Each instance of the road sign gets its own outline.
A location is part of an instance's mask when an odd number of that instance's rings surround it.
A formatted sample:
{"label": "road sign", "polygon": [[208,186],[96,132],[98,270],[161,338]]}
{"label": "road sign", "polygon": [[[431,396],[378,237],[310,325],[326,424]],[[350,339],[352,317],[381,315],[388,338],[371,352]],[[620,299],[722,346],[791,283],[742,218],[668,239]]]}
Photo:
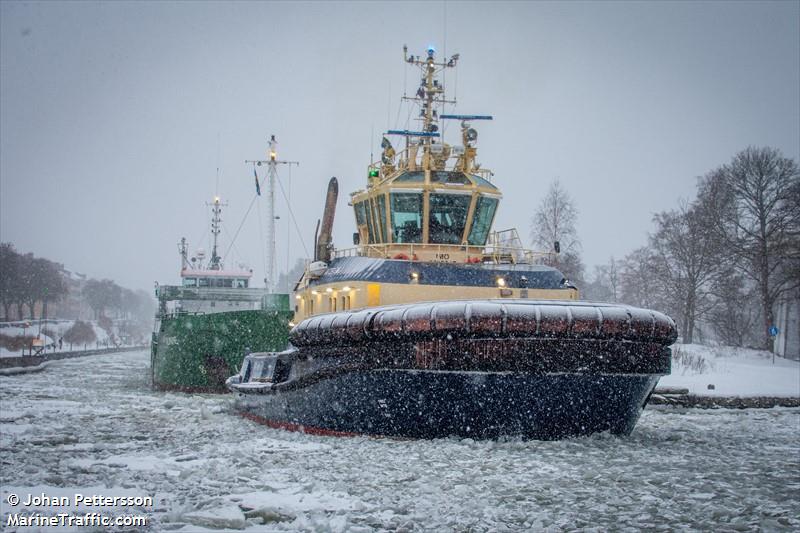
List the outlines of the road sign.
{"label": "road sign", "polygon": [[777,336],[779,332],[779,329],[774,325],[772,325],[769,329],[768,331],[770,336],[773,337]]}

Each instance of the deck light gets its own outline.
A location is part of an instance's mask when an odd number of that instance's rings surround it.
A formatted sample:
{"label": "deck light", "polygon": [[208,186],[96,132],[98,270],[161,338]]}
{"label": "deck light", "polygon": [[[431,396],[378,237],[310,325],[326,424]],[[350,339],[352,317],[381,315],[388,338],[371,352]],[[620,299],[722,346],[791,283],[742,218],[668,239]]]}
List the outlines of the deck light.
{"label": "deck light", "polygon": [[330,287],[328,287],[327,289],[326,287],[326,292],[328,293],[332,293],[334,289]]}
{"label": "deck light", "polygon": [[369,177],[373,178],[379,176],[379,172],[377,169],[373,169],[369,171]]}
{"label": "deck light", "polygon": [[344,286],[342,289],[342,291],[348,292],[352,289],[348,286]]}
{"label": "deck light", "polygon": [[313,295],[318,295],[319,293],[318,291],[314,290],[312,290],[311,293]]}
{"label": "deck light", "polygon": [[501,288],[505,287],[506,286],[506,282],[504,278],[502,277],[498,277],[496,280],[497,286]]}
{"label": "deck light", "polygon": [[301,300],[302,298],[302,296],[298,294],[294,297],[298,300]]}

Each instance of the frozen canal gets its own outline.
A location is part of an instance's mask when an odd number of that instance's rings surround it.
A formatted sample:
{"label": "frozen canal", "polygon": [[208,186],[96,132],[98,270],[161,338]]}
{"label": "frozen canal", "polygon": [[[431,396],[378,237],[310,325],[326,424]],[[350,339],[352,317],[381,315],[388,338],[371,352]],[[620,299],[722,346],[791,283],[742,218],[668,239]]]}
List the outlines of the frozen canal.
{"label": "frozen canal", "polygon": [[[65,511],[83,516],[89,509],[109,515],[147,515],[150,531],[196,531],[245,528],[249,531],[301,530],[366,531],[486,531],[592,528],[607,529],[800,530],[800,409],[745,410],[652,410],[645,412],[632,436],[621,439],[607,435],[556,442],[474,442],[467,440],[405,441],[383,439],[317,437],[265,428],[230,413],[231,396],[196,396],[151,392],[148,387],[149,353],[139,352],[55,362],[42,373],[0,378],[0,479],[2,530],[35,531],[39,528],[8,526],[9,513],[22,511],[50,515]],[[75,507],[74,494],[153,497],[153,506]],[[9,506],[9,495],[43,494],[70,499],[66,507]],[[73,526],[52,531],[104,531],[109,528]],[[120,526],[114,530],[138,530],[142,528]]]}

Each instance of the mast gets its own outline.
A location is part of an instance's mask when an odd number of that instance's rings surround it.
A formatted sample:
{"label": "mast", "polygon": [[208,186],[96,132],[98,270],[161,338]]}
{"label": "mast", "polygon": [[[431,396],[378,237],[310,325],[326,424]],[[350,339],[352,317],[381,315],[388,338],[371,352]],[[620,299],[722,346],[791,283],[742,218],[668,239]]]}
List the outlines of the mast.
{"label": "mast", "polygon": [[417,143],[423,147],[422,167],[426,170],[431,169],[431,152],[430,148],[435,138],[440,136],[439,131],[439,114],[435,106],[443,106],[447,104],[456,104],[456,100],[446,100],[444,92],[444,88],[437,78],[437,74],[447,68],[455,68],[460,54],[455,54],[445,62],[436,62],[435,57],[435,48],[431,46],[427,49],[427,57],[421,59],[420,56],[409,55],[407,46],[405,44],[403,48],[405,62],[419,67],[423,74],[418,90],[413,97],[403,96],[404,100],[417,101],[421,106],[420,115],[417,120],[423,121],[421,131],[417,132],[390,130],[388,134],[398,134],[406,136],[406,148],[409,148],[409,137],[420,137]]}
{"label": "mast", "polygon": [[213,240],[212,253],[208,268],[211,270],[221,270],[222,268],[221,258],[218,254],[218,237],[221,230],[221,217],[222,207],[228,205],[221,203],[220,196],[215,196],[212,204],[206,204],[212,206],[212,216],[211,231]]}
{"label": "mast", "polygon": [[178,247],[181,258],[181,271],[191,268],[188,258],[188,244],[185,237],[182,237]]}
{"label": "mast", "polygon": [[299,162],[293,161],[283,161],[277,160],[277,142],[274,135],[271,135],[268,145],[268,160],[246,160],[245,163],[251,163],[257,166],[267,165],[268,171],[268,197],[267,206],[266,237],[268,250],[267,251],[268,257],[265,276],[265,286],[268,293],[273,293],[277,279],[275,274],[276,260],[275,219],[275,187],[277,180],[277,165],[299,165]]}

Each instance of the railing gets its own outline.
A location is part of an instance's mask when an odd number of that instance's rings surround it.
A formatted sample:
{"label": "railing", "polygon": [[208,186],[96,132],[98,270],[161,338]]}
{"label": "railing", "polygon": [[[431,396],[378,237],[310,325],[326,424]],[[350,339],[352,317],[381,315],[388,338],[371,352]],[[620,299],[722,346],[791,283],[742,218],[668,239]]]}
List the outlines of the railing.
{"label": "railing", "polygon": [[265,289],[257,288],[206,288],[190,287],[170,285],[160,285],[158,288],[158,298],[169,300],[178,299],[193,300],[244,301],[259,302],[268,294]]}
{"label": "railing", "polygon": [[431,244],[393,243],[391,244],[367,244],[354,247],[336,250],[334,256],[338,258],[345,257],[374,257],[391,258],[402,255],[412,258],[429,259],[445,261],[454,256],[469,259],[474,259],[478,262],[499,264],[504,263],[535,264],[549,264],[555,256],[555,252],[545,252],[530,250],[517,246],[501,244],[488,244],[484,246],[462,245]]}
{"label": "railing", "polygon": [[[422,160],[424,155],[423,147],[420,146],[413,150],[408,148],[398,151],[391,166],[394,170],[423,171],[424,169]],[[456,163],[464,151],[456,152],[451,145],[449,154],[445,157],[444,149],[440,152],[431,152],[431,170],[436,171],[457,171]],[[465,172],[476,175],[485,180],[490,182],[493,174],[489,169],[481,168],[473,163],[472,168]],[[368,170],[376,170],[381,173],[378,179],[382,180],[388,177],[381,172],[384,166],[383,161],[379,160],[372,163],[368,166]],[[411,152],[416,152],[412,157]],[[450,165],[447,164],[453,160]]]}

